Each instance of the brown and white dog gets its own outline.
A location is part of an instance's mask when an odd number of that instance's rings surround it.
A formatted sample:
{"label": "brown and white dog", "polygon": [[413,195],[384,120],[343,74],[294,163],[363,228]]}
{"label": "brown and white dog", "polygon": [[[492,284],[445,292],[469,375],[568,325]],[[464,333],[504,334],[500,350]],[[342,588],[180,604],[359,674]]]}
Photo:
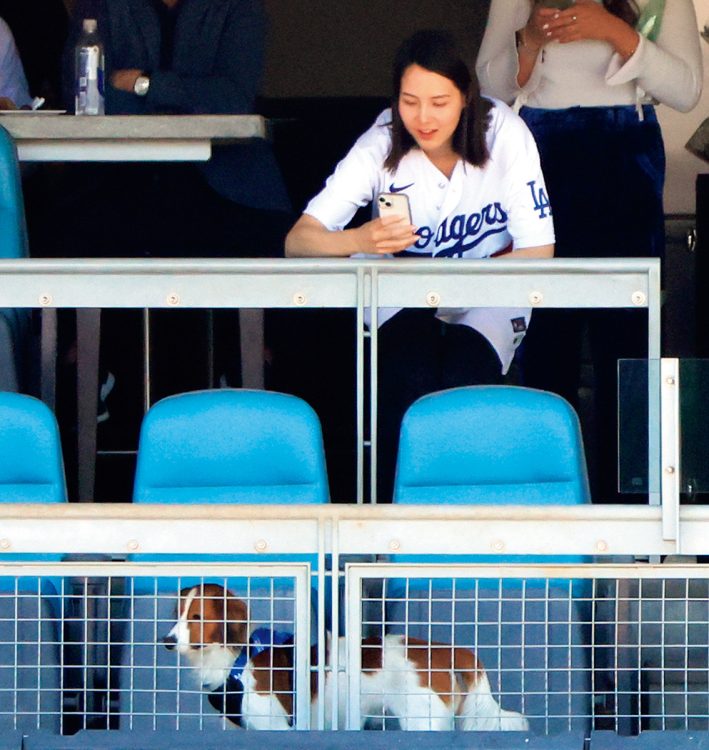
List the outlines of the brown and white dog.
{"label": "brown and white dog", "polygon": [[[220,585],[205,584],[185,589],[180,593],[176,623],[164,640],[193,666],[200,685],[209,692],[210,702],[235,723],[249,729],[290,729],[293,723],[293,640],[261,650],[249,647],[248,612],[246,604]],[[361,645],[361,714],[364,722],[367,717],[396,717],[402,730],[528,730],[528,721],[519,713],[502,709],[492,695],[489,681],[483,666],[470,650],[396,635],[387,635],[382,638],[365,638]],[[311,726],[316,726],[320,696],[314,673],[311,679]],[[341,674],[339,688],[339,727],[345,727],[346,676]],[[242,661],[236,690],[226,688],[234,679],[234,664]],[[331,703],[332,681],[328,674],[325,687],[326,706]],[[345,638],[339,642],[341,665],[345,659]],[[229,693],[233,699],[229,708]]]}

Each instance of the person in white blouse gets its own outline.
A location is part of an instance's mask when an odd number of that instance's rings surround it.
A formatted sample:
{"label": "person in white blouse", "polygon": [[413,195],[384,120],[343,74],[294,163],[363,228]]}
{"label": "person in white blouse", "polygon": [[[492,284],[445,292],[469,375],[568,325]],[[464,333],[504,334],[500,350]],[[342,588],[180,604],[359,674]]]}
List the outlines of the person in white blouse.
{"label": "person in white blouse", "polygon": [[[664,250],[664,216],[662,199],[666,157],[654,107],[659,103],[684,112],[697,105],[702,85],[702,61],[697,22],[691,0],[492,0],[486,29],[476,66],[483,93],[501,98],[516,107],[536,138],[554,217],[557,257],[662,257]],[[621,310],[537,311],[524,345],[522,368],[525,384],[557,392],[578,407],[582,340],[587,331],[594,371],[595,422],[598,448],[591,466],[594,502],[633,502],[633,496],[619,496],[617,482],[617,359],[646,356],[646,317],[641,311]]]}
{"label": "person in white blouse", "polygon": [[[384,111],[339,164],[320,194],[311,200],[286,239],[287,256],[402,256],[426,258],[550,257],[553,253],[554,232],[536,147],[527,127],[505,104],[480,97],[478,85],[448,33],[422,30],[403,43],[394,61],[395,90],[391,108]],[[378,499],[390,500],[395,464],[399,425],[405,409],[418,397],[441,388],[501,381],[528,326],[529,309],[476,308],[440,309],[384,310],[380,312]],[[407,195],[412,219],[379,215],[359,227],[347,228],[359,206],[376,205],[382,193]]]}
{"label": "person in white blouse", "polygon": [[27,81],[12,33],[6,22],[0,17],[0,109],[13,109],[31,106],[32,99],[30,95]]}

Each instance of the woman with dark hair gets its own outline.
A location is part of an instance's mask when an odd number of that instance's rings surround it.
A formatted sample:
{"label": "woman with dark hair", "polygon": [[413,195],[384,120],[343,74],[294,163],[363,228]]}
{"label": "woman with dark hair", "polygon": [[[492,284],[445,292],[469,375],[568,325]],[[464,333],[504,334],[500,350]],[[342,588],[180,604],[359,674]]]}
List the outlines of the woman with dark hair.
{"label": "woman with dark hair", "polygon": [[[514,104],[536,139],[554,213],[557,257],[662,257],[664,245],[663,187],[665,164],[663,141],[653,105],[659,102],[684,112],[697,104],[702,86],[702,65],[697,22],[691,0],[492,0],[487,26],[476,66],[483,92]],[[526,385],[555,391],[578,407],[582,339],[587,330],[594,373],[595,430],[598,444],[597,456],[590,459],[593,497],[596,502],[618,501],[617,418],[618,359],[647,357],[646,313],[632,310],[538,310],[525,342],[521,365]],[[647,489],[646,477],[637,482],[639,490]]]}
{"label": "woman with dark hair", "polygon": [[[523,122],[505,104],[480,97],[478,85],[447,32],[421,31],[403,43],[395,58],[392,107],[381,114],[338,166],[321,193],[312,199],[285,241],[288,256],[337,256],[487,258],[511,252],[513,257],[551,257],[554,237],[536,146]],[[406,408],[419,396],[436,390],[463,385],[499,382],[508,368],[529,321],[529,309],[444,309],[380,310],[378,498],[390,500],[400,422]],[[359,207],[376,204],[381,193],[403,193],[408,196],[413,224],[398,216],[377,217],[356,228],[345,228]]]}

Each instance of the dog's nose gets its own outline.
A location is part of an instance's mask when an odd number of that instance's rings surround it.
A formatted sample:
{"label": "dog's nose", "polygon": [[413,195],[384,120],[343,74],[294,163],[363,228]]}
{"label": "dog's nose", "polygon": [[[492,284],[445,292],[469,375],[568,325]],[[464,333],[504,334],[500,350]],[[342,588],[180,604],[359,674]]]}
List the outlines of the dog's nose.
{"label": "dog's nose", "polygon": [[172,634],[168,634],[163,638],[163,642],[166,648],[171,650],[175,649],[177,642],[176,637]]}

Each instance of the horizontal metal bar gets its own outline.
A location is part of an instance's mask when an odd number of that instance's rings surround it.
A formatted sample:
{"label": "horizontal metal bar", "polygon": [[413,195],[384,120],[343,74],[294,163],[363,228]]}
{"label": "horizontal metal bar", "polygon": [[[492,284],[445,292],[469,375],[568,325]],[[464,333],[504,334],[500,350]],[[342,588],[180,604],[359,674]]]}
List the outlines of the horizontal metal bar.
{"label": "horizontal metal bar", "polygon": [[129,142],[123,142],[112,140],[59,141],[55,140],[28,140],[18,144],[18,158],[22,162],[160,162],[209,161],[212,151],[210,140],[173,140],[133,140]]}
{"label": "horizontal metal bar", "polygon": [[644,273],[616,273],[601,281],[593,274],[580,275],[563,271],[549,272],[543,275],[531,274],[525,270],[510,271],[501,264],[494,264],[494,270],[486,273],[462,273],[454,275],[431,269],[423,277],[417,273],[404,274],[396,271],[378,272],[378,302],[380,307],[428,307],[500,306],[544,308],[564,307],[575,308],[646,308],[651,300],[649,281]]}
{"label": "horizontal metal bar", "polygon": [[32,260],[0,262],[0,305],[11,307],[168,308],[217,307],[356,307],[357,279],[356,269],[347,264],[325,267],[315,264],[305,268],[293,262],[235,261],[207,260],[197,263],[193,261],[97,261],[92,259],[81,261],[36,261]]}
{"label": "horizontal metal bar", "polygon": [[351,563],[346,565],[346,576],[351,580],[405,578],[428,578],[433,579],[466,578],[492,579],[505,578],[528,578],[599,579],[641,579],[645,580],[664,579],[704,579],[709,577],[709,565],[621,564],[589,564],[585,565],[543,564],[423,564],[369,563]]}
{"label": "horizontal metal bar", "polygon": [[[348,563],[345,567],[345,575],[352,580],[404,578],[428,578],[432,579],[465,578],[493,579],[504,578],[561,578],[566,579],[697,580],[709,578],[709,565],[665,564],[537,564],[446,564]],[[35,577],[175,577],[227,578],[232,577],[261,578],[310,577],[311,569],[309,563],[244,563],[174,562],[162,563],[125,561],[96,562],[87,561],[42,563],[10,562],[0,563],[0,577],[30,576]]]}
{"label": "horizontal metal bar", "polygon": [[[0,561],[3,553],[92,553],[309,554],[318,553],[319,524],[325,522],[337,524],[340,554],[450,554],[495,555],[525,554],[542,555],[574,554],[602,556],[670,554],[675,545],[662,539],[661,508],[650,506],[548,506],[540,509],[527,506],[287,506],[229,506],[223,505],[168,506],[117,504],[88,504],[61,506],[35,505],[10,505],[0,502]],[[709,507],[681,508],[680,517],[684,554],[705,554],[709,528]],[[329,542],[324,552],[332,552]]]}
{"label": "horizontal metal bar", "polygon": [[[37,504],[13,503],[11,496],[0,495],[0,524],[17,519],[26,519],[90,521],[99,520],[113,523],[124,520],[171,521],[175,520],[270,521],[316,520],[337,522],[396,521],[436,520],[454,522],[467,520],[490,521],[521,520],[539,522],[559,520],[630,522],[661,519],[660,508],[641,505],[582,505],[578,506],[558,505],[462,505],[440,504],[421,505],[289,504],[155,504],[141,503]],[[709,506],[683,506],[680,513],[685,521],[709,521]]]}
{"label": "horizontal metal bar", "polygon": [[143,520],[82,521],[75,519],[62,519],[28,522],[14,519],[0,521],[0,561],[3,552],[15,554],[40,551],[58,553],[80,553],[155,554],[177,553],[194,554],[266,554],[274,553],[315,554],[317,550],[317,520],[254,520],[236,523],[204,519],[172,520],[169,524],[157,519]]}
{"label": "horizontal metal bar", "polygon": [[[659,303],[659,293],[649,281],[655,261],[582,261],[562,259],[494,262],[459,260],[366,262],[349,259],[327,259],[312,261],[299,259],[183,260],[96,259],[76,260],[27,260],[0,260],[0,305],[14,307],[357,307],[358,269],[378,272],[378,306],[445,306],[644,307]],[[364,284],[364,305],[370,305],[370,284]]]}
{"label": "horizontal metal bar", "polygon": [[178,562],[160,563],[131,561],[31,563],[19,562],[0,562],[0,576],[65,577],[119,577],[132,576],[159,577],[222,578],[233,577],[258,578],[310,576],[310,563],[276,563],[272,562],[262,563],[247,562],[213,563],[202,561],[188,563]]}
{"label": "horizontal metal bar", "polygon": [[12,136],[18,144],[37,139],[69,143],[73,141],[102,140],[110,139],[130,143],[137,140],[200,140],[225,141],[267,137],[266,120],[260,115],[116,115],[91,117],[41,116],[28,113],[19,117],[2,117],[2,125]]}

